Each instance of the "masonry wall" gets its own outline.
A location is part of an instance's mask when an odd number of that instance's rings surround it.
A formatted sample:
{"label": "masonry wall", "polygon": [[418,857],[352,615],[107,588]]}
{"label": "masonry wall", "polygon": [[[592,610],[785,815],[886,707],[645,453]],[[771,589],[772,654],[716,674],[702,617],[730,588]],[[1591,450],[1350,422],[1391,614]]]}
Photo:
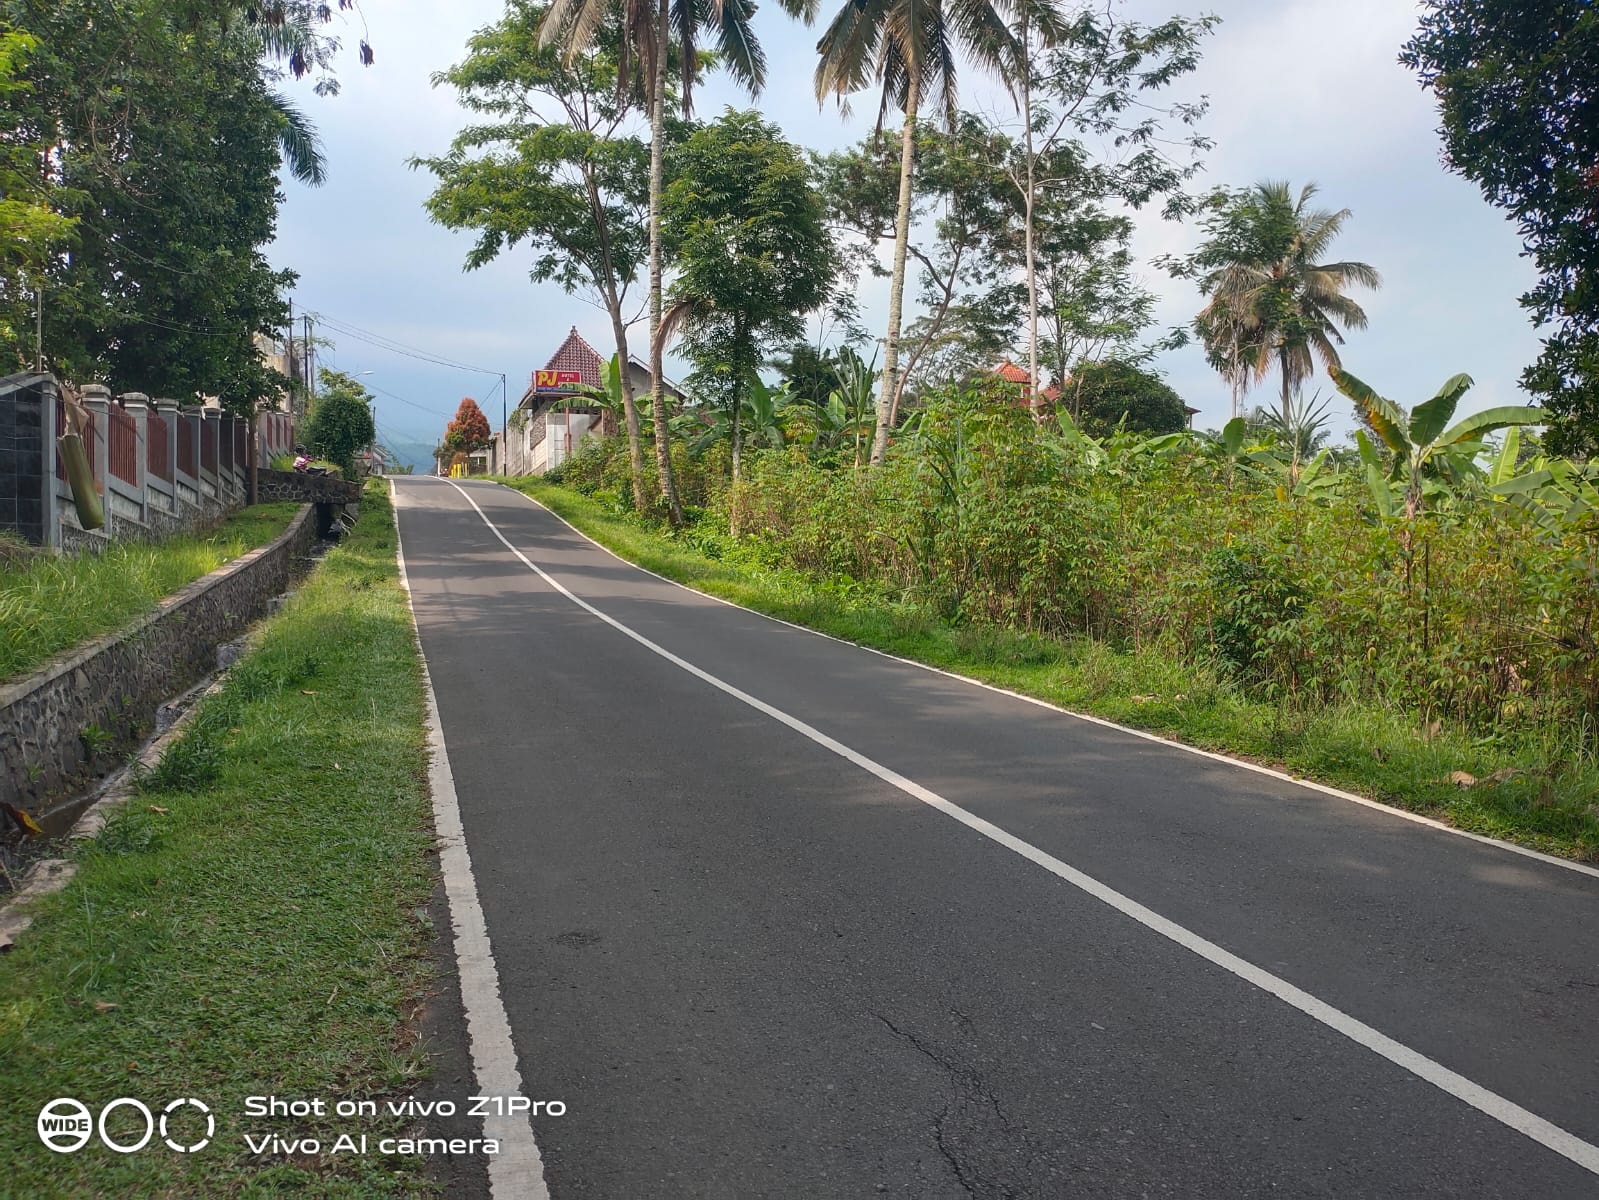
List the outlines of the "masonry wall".
{"label": "masonry wall", "polygon": [[[270,601],[307,570],[317,527],[311,507],[305,507],[276,541],[243,557],[183,589],[126,630],[102,637],[26,678],[0,686],[0,797],[43,818],[54,804],[71,798],[80,783],[110,766],[152,726],[158,706],[192,686],[216,667],[216,647],[233,639],[269,611]],[[92,727],[108,734],[96,757],[89,754],[83,734]]]}

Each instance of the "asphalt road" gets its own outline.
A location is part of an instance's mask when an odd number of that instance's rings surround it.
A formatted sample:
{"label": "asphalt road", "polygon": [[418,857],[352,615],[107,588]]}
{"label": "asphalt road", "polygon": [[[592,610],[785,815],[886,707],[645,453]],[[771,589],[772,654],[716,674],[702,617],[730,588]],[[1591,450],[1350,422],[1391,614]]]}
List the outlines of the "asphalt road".
{"label": "asphalt road", "polygon": [[533,1121],[552,1197],[571,1197],[1599,1196],[1599,879],[1059,712],[774,622],[688,591],[623,564],[520,495],[489,484],[398,480],[404,553],[518,1065],[531,1093],[567,1103],[567,1116]]}

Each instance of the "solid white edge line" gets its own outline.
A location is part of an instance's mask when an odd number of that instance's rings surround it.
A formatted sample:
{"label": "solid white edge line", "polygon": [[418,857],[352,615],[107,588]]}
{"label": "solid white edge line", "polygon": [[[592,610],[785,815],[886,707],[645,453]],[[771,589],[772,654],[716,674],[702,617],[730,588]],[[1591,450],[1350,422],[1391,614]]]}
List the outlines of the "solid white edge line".
{"label": "solid white edge line", "polygon": [[[468,1043],[478,1095],[496,1097],[525,1096],[488,933],[473,874],[436,699],[422,643],[406,567],[398,514],[398,485],[389,480],[400,582],[406,596],[421,667],[426,709],[430,785],[440,863],[453,930],[454,951],[467,1028]],[[487,1166],[491,1195],[498,1200],[549,1200],[542,1160],[529,1117],[490,1113],[483,1117],[484,1137],[498,1140],[501,1153],[489,1156]]]}
{"label": "solid white edge line", "polygon": [[628,560],[592,538],[539,500],[505,484],[493,485],[523,499],[546,512],[588,542],[620,562],[675,587],[800,632],[829,640],[1089,723],[1340,799],[1424,826],[1571,871],[1599,878],[1599,867],[1567,859],[1482,834],[1464,830],[1441,821],[1328,785],[1245,760],[1194,746],[1090,714],[1068,709],[1055,703],[853,641],[764,613],[677,581]]}
{"label": "solid white edge line", "polygon": [[803,721],[739,689],[682,658],[581,599],[537,565],[511,543],[464,489],[449,480],[505,547],[557,593],[673,665],[782,724],[915,799],[1010,850],[1149,929],[1263,991],[1497,1121],[1593,1173],[1599,1175],[1599,1148],[1384,1034],[1279,977],[1243,959],[1025,841],[840,742]]}

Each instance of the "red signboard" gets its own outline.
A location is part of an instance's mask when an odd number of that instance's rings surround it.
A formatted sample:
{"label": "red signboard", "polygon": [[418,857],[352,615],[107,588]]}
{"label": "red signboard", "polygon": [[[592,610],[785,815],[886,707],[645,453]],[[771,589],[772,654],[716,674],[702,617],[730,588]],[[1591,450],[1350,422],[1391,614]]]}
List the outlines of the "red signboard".
{"label": "red signboard", "polygon": [[535,374],[535,391],[565,391],[573,389],[581,384],[581,377],[578,371],[539,370]]}

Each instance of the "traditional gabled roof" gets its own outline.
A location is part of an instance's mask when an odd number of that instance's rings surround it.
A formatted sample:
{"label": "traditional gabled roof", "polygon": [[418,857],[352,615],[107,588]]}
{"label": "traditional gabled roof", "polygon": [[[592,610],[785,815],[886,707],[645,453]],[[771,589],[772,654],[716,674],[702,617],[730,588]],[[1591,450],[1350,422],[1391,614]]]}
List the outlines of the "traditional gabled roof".
{"label": "traditional gabled roof", "polygon": [[1029,380],[1028,373],[1007,359],[992,372],[1005,382],[1016,384],[1027,384]]}
{"label": "traditional gabled roof", "polygon": [[544,370],[565,371],[577,371],[584,384],[599,389],[603,388],[604,361],[597,351],[579,334],[574,325],[565,340],[545,365]]}

